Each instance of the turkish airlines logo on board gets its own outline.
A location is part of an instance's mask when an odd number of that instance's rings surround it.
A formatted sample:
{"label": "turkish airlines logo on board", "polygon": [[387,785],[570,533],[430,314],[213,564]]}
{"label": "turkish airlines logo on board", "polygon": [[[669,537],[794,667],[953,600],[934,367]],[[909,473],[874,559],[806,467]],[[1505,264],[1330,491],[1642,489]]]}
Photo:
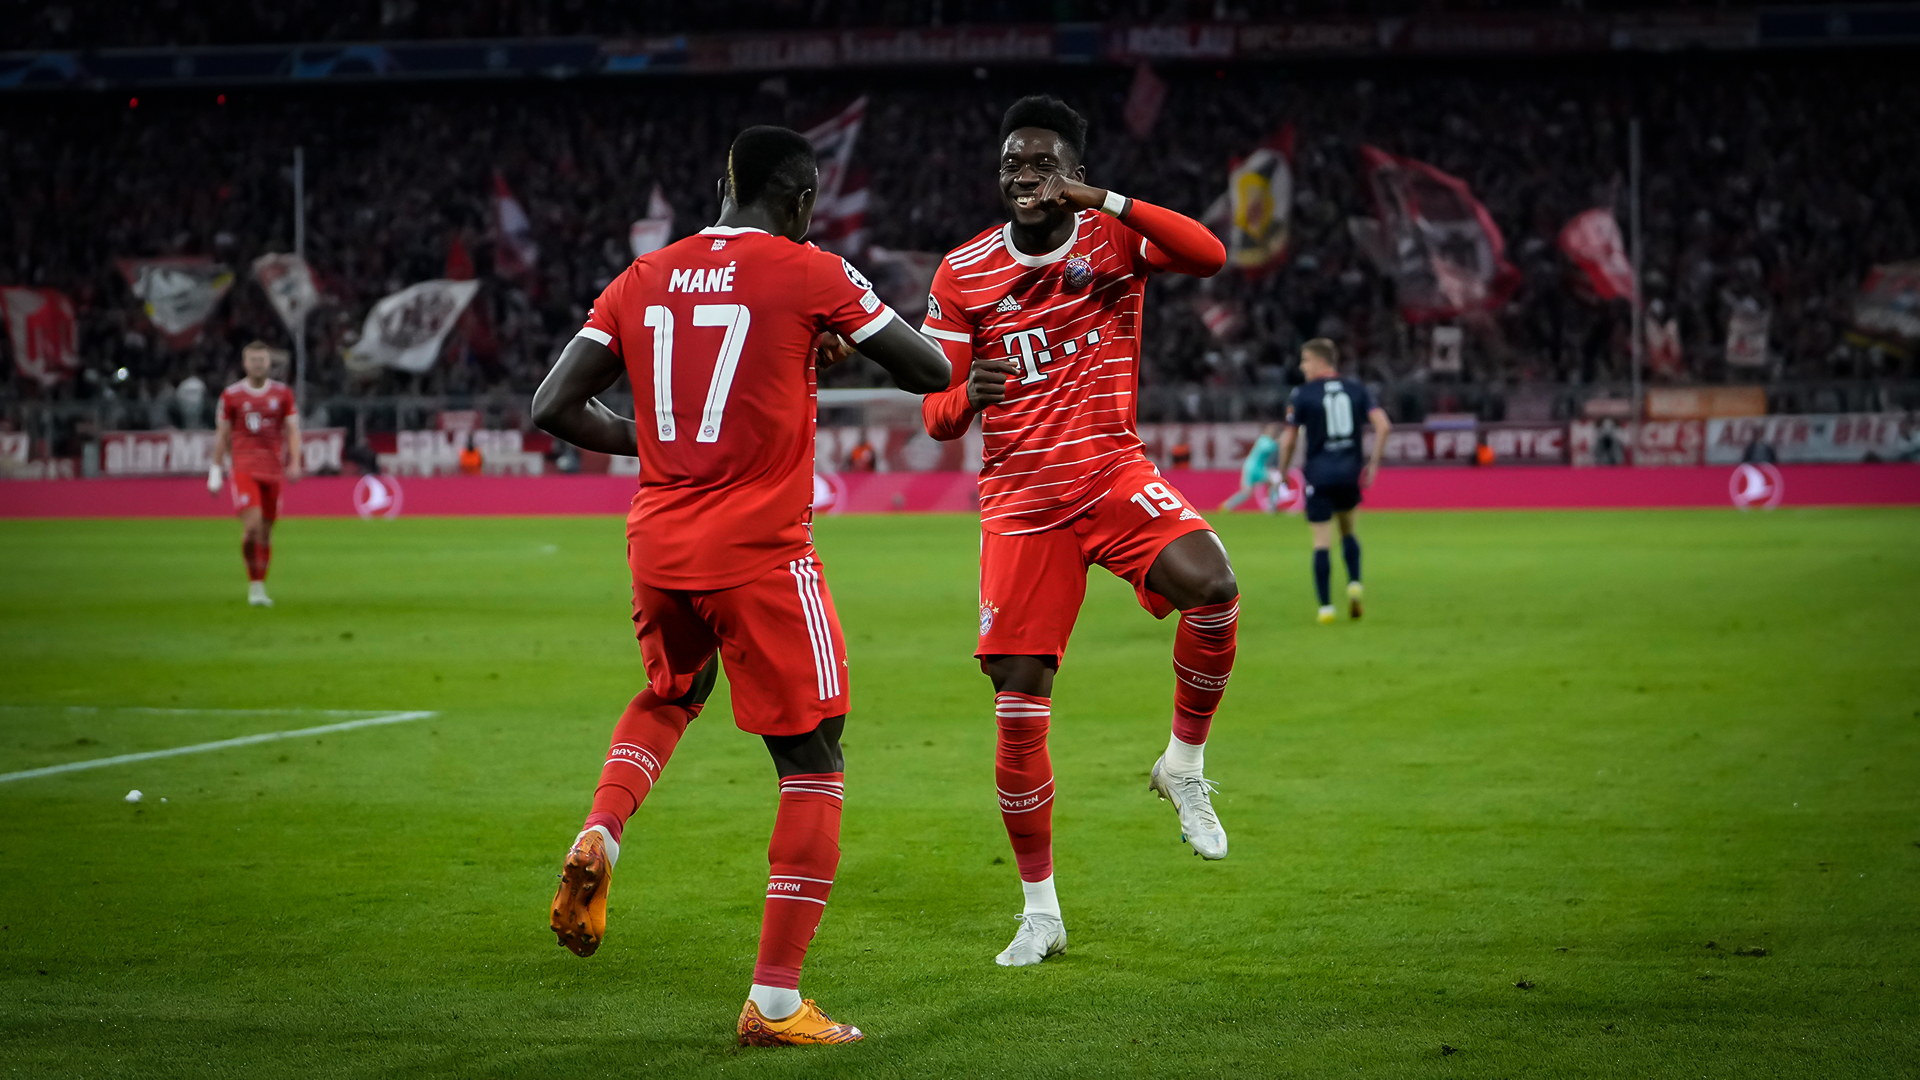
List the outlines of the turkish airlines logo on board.
{"label": "turkish airlines logo on board", "polygon": [[1772,509],[1780,504],[1784,496],[1784,481],[1779,471],[1772,463],[1740,464],[1733,472],[1729,481],[1729,494],[1734,505],[1741,510],[1753,508]]}

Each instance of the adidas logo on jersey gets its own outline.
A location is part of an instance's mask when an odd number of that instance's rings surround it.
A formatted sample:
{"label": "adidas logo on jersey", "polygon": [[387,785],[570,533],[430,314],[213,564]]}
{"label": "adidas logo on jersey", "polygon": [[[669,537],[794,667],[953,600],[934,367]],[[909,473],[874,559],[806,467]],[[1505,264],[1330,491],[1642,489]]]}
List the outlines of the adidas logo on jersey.
{"label": "adidas logo on jersey", "polygon": [[1200,515],[1190,508],[1188,509],[1183,509],[1177,520],[1181,521],[1190,520],[1200,520]]}
{"label": "adidas logo on jersey", "polygon": [[996,309],[997,313],[1017,312],[1022,310],[1021,306],[1017,300],[1011,296],[1007,296],[1000,301]]}

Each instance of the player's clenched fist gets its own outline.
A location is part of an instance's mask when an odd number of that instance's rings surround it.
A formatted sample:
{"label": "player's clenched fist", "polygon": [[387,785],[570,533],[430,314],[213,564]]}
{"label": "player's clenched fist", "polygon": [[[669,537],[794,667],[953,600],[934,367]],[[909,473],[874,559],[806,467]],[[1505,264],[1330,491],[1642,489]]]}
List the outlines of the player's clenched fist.
{"label": "player's clenched fist", "polygon": [[968,401],[972,409],[979,410],[1004,400],[1007,392],[1007,379],[1019,372],[1018,366],[1007,360],[995,360],[976,357],[973,361],[967,386]]}

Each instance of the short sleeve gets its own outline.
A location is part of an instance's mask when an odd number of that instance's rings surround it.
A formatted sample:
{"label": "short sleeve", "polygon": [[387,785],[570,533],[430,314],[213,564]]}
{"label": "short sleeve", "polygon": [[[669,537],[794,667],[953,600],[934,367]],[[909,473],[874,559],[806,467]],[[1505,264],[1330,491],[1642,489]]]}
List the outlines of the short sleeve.
{"label": "short sleeve", "polygon": [[1351,396],[1355,399],[1357,416],[1367,416],[1377,404],[1366,385],[1358,380],[1354,380],[1352,384],[1353,389]]}
{"label": "short sleeve", "polygon": [[576,336],[586,338],[607,347],[624,361],[618,317],[622,301],[635,273],[635,265],[614,278],[596,299],[584,324]]}
{"label": "short sleeve", "polygon": [[223,392],[219,398],[217,415],[221,419],[231,423],[235,420],[235,398],[230,392]]}
{"label": "short sleeve", "polygon": [[1299,402],[1300,388],[1296,387],[1289,394],[1284,420],[1289,426],[1299,426],[1299,421],[1295,412]]}
{"label": "short sleeve", "polygon": [[839,255],[817,249],[809,249],[809,283],[812,308],[824,328],[845,336],[857,346],[896,317],[892,309],[879,299],[871,283],[861,272]]}
{"label": "short sleeve", "polygon": [[961,297],[954,271],[946,260],[942,259],[938,265],[929,291],[927,313],[921,332],[938,340],[971,345],[973,327],[967,319],[967,313]]}

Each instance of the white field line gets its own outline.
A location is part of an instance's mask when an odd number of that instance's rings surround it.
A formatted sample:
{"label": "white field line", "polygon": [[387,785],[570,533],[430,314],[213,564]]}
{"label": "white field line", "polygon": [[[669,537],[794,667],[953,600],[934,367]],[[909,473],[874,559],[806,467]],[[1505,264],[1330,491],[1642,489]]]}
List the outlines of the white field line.
{"label": "white field line", "polygon": [[[79,761],[9,773],[0,774],[1,783],[136,762],[257,744],[286,739],[401,723],[436,716],[435,711],[404,711],[355,720],[300,729],[264,733],[186,746]],[[128,710],[115,711],[179,712],[188,713],[255,713],[292,712],[297,710]],[[325,710],[330,715],[365,710]]]}

